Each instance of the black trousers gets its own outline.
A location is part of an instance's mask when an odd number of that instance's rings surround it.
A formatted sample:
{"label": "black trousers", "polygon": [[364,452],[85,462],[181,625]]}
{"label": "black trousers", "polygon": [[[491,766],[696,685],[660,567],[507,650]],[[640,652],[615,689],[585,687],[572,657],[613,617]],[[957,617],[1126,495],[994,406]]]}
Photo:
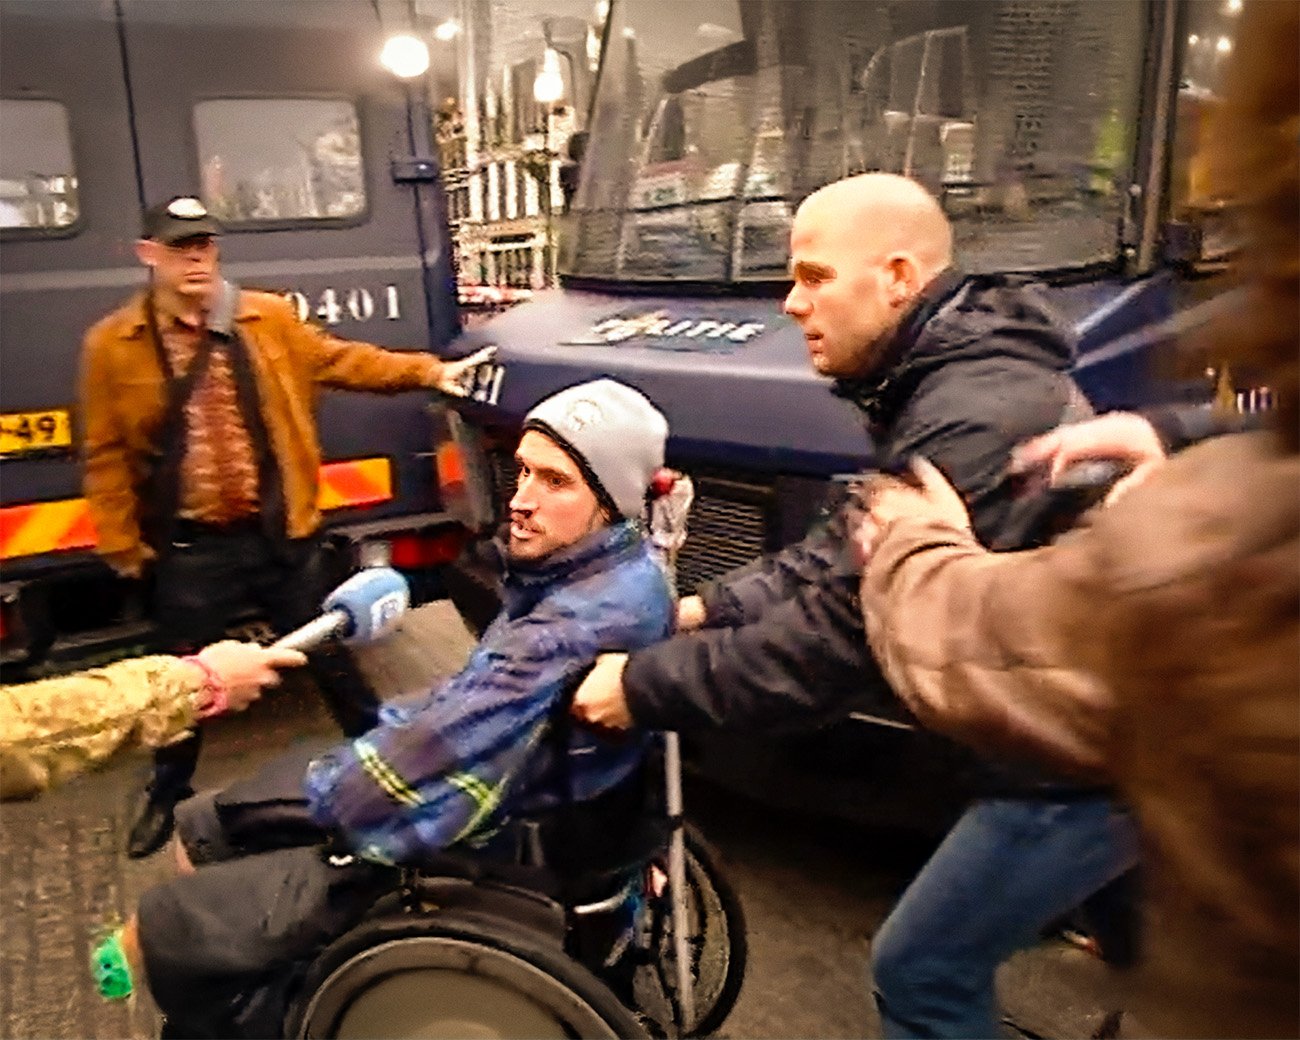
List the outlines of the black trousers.
{"label": "black trousers", "polygon": [[139,902],[138,917],[146,975],[151,995],[169,1021],[163,1035],[191,1037],[278,1037],[285,1011],[311,959],[330,942],[360,922],[378,897],[397,886],[397,870],[362,861],[338,859],[321,846],[301,846],[273,850],[206,865],[192,875],[178,877],[146,891]]}
{"label": "black trousers", "polygon": [[[201,793],[177,807],[177,833],[197,871],[146,890],[138,905],[139,931],[150,993],[167,1018],[163,1038],[277,1037],[288,1007],[311,961],[326,945],[361,921],[379,896],[399,886],[399,870],[330,852],[344,849],[312,821],[303,792],[303,778],[309,761],[327,748],[307,745],[286,752],[221,791]],[[570,869],[606,870],[610,863],[628,863],[629,847],[658,846],[659,821],[645,820],[644,780],[639,775],[590,801],[578,804],[550,841],[544,826],[539,840],[549,859],[565,860]],[[611,967],[607,955],[632,924],[630,903],[612,912],[580,918],[570,938],[573,954],[630,1002],[635,959],[627,956]],[[517,832],[506,826],[495,843],[482,850],[451,850],[444,865],[476,862],[493,878],[530,887],[541,871],[517,867]],[[436,874],[443,855],[430,853],[431,870]],[[593,897],[608,895],[607,881]],[[647,844],[642,825],[655,840]]]}
{"label": "black trousers", "polygon": [[[277,550],[253,524],[221,529],[179,520],[171,545],[161,554],[155,570],[155,620],[163,650],[187,654],[221,638],[238,611],[251,604],[260,607],[278,634],[289,632],[316,616],[328,591],[320,540],[316,537],[294,541]],[[331,643],[309,654],[308,667],[333,717],[347,736],[357,736],[376,725],[379,702],[347,648]],[[192,737],[156,751],[153,795],[174,800],[187,795],[201,748],[201,728]]]}

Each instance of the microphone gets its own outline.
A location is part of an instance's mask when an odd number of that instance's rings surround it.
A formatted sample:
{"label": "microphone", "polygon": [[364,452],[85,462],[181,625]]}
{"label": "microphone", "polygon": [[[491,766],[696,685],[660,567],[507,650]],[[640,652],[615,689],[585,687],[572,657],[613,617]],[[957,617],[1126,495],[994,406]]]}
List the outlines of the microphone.
{"label": "microphone", "polygon": [[375,567],[362,570],[348,579],[331,592],[323,603],[322,614],[274,642],[273,647],[307,651],[314,648],[335,635],[350,644],[365,643],[379,639],[393,630],[409,607],[410,598],[408,583],[400,573],[390,567]]}

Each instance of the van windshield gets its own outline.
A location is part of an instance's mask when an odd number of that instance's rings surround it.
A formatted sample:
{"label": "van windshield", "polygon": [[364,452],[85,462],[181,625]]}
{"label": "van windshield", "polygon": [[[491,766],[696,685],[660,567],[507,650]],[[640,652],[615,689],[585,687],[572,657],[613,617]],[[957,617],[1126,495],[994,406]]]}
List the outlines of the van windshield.
{"label": "van windshield", "polygon": [[571,275],[621,280],[730,282],[786,279],[789,222],[799,202],[818,187],[852,173],[879,170],[914,176],[938,195],[954,224],[960,260],[970,270],[1044,270],[1107,261],[1118,255],[1133,162],[1145,21],[1141,0],[923,0],[849,0],[811,4],[796,0],[661,0],[612,5],[582,176],[561,244],[560,270]]}

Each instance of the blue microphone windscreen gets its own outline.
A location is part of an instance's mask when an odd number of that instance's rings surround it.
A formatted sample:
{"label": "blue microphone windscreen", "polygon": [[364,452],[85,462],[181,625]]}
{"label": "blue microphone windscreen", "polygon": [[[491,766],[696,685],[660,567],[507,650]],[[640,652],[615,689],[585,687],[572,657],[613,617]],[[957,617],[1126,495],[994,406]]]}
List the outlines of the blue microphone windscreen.
{"label": "blue microphone windscreen", "polygon": [[400,573],[389,567],[373,567],[358,572],[331,592],[323,604],[323,611],[342,610],[348,615],[350,623],[343,635],[345,641],[351,643],[364,643],[380,638],[394,628],[408,608],[410,600],[408,583]]}

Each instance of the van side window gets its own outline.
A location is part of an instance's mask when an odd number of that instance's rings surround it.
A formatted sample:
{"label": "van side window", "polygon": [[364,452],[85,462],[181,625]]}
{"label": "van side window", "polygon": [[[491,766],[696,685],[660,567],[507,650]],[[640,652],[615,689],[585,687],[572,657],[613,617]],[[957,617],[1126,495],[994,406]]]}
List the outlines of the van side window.
{"label": "van side window", "polygon": [[200,101],[193,109],[204,199],[215,216],[230,225],[307,220],[354,218],[366,210],[366,194],[356,109],[349,101],[337,100],[262,98]]}
{"label": "van side window", "polygon": [[73,161],[67,109],[57,101],[0,98],[0,139],[5,143],[0,152],[0,230],[68,228],[79,216],[78,183]]}

